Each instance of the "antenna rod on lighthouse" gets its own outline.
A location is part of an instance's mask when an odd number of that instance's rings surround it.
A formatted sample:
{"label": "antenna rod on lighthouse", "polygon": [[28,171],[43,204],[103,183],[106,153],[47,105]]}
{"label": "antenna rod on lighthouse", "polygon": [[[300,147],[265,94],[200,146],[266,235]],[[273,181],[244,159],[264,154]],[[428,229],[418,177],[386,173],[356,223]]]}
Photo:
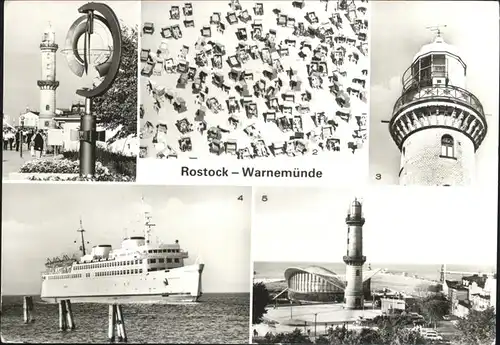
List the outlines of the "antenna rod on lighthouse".
{"label": "antenna rod on lighthouse", "polygon": [[80,218],[80,228],[76,231],[81,233],[81,250],[83,255],[85,256],[86,254],[85,243],[84,238],[84,234],[82,234],[86,231],[83,229],[82,218]]}

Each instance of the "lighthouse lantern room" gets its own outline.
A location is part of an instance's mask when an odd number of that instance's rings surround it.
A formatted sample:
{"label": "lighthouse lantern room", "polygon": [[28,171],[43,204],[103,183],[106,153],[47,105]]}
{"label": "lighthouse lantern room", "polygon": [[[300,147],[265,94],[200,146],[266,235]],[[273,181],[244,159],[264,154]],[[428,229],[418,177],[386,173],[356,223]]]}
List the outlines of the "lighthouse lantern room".
{"label": "lighthouse lantern room", "polygon": [[399,182],[403,185],[439,185],[444,186],[467,185],[473,183],[475,175],[475,152],[479,148],[487,133],[487,125],[483,108],[478,98],[466,89],[466,80],[467,66],[455,47],[445,42],[439,27],[432,27],[437,34],[432,42],[423,46],[414,57],[411,65],[402,76],[402,94],[395,104],[389,126],[390,134],[401,152]]}

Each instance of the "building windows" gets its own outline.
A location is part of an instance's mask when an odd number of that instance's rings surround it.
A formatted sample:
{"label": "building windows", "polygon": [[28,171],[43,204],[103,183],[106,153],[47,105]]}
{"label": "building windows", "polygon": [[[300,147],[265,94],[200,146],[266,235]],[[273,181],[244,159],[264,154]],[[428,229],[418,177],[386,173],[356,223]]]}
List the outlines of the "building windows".
{"label": "building windows", "polygon": [[451,158],[455,158],[454,153],[454,140],[450,135],[446,134],[442,136],[441,141],[441,157]]}
{"label": "building windows", "polygon": [[164,263],[164,258],[159,258],[158,261],[160,263]]}
{"label": "building windows", "polygon": [[359,277],[360,275],[360,270],[356,270],[356,276]]}
{"label": "building windows", "polygon": [[174,261],[175,263],[179,263],[179,259],[177,258],[175,258]]}

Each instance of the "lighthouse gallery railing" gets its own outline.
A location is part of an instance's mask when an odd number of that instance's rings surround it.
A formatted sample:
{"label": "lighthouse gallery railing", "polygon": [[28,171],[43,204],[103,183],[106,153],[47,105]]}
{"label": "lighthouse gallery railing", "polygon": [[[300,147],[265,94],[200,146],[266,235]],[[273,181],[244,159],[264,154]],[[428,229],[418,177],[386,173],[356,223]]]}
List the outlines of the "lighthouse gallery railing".
{"label": "lighthouse gallery railing", "polygon": [[431,99],[440,100],[445,99],[450,101],[453,103],[457,103],[462,104],[476,110],[482,118],[485,118],[483,107],[479,99],[470,92],[462,88],[450,85],[437,85],[425,87],[406,90],[396,102],[393,109],[393,114],[395,114],[405,107],[412,103],[427,99]]}

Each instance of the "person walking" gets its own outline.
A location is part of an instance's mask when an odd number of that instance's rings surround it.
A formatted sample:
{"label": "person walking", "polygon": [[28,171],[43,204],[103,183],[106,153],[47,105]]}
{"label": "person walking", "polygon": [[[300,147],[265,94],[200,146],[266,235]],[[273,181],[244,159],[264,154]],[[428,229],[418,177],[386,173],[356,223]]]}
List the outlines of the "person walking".
{"label": "person walking", "polygon": [[15,136],[13,132],[12,131],[8,131],[8,137],[7,135],[9,145],[9,149],[12,151],[13,150],[13,146],[15,138]]}
{"label": "person walking", "polygon": [[28,149],[29,151],[31,147],[31,144],[33,136],[33,132],[34,131],[30,130],[27,135],[26,137]]}
{"label": "person walking", "polygon": [[42,155],[43,156],[45,156],[48,148],[48,133],[46,131],[42,131],[43,144]]}
{"label": "person walking", "polygon": [[15,134],[15,139],[16,151],[19,151],[20,146],[19,145],[21,132],[18,129]]}
{"label": "person walking", "polygon": [[37,134],[35,135],[34,142],[35,157],[37,158],[41,158],[44,145],[44,139],[42,135],[42,130],[39,130]]}
{"label": "person walking", "polygon": [[9,139],[9,135],[10,131],[8,130],[4,130],[3,133],[3,150],[7,150],[8,148]]}

